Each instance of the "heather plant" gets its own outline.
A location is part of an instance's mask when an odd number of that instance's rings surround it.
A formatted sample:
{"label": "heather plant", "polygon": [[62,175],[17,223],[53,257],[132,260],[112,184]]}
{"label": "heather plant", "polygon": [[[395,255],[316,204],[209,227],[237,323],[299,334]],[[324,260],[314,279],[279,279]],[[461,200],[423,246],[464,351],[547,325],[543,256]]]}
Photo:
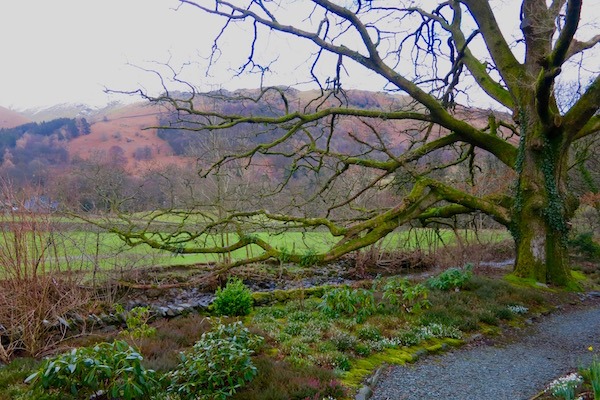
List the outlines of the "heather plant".
{"label": "heather plant", "polygon": [[249,288],[245,286],[242,280],[238,278],[229,280],[224,288],[218,288],[215,294],[215,298],[213,304],[213,309],[217,315],[232,316],[243,316],[247,315],[251,312],[253,304],[252,294]]}

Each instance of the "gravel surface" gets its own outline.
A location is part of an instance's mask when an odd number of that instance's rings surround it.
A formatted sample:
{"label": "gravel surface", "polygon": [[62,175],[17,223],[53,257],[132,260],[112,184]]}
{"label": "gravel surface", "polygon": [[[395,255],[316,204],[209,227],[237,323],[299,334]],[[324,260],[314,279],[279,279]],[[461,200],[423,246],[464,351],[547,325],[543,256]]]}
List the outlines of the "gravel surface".
{"label": "gravel surface", "polygon": [[371,400],[476,399],[503,400],[530,399],[553,380],[575,370],[580,366],[590,362],[593,354],[587,348],[593,345],[595,354],[600,347],[600,305],[595,300],[593,305],[568,311],[564,310],[543,318],[517,333],[513,341],[507,344],[483,345],[471,345],[437,356],[427,357],[412,365],[390,367],[379,380]]}

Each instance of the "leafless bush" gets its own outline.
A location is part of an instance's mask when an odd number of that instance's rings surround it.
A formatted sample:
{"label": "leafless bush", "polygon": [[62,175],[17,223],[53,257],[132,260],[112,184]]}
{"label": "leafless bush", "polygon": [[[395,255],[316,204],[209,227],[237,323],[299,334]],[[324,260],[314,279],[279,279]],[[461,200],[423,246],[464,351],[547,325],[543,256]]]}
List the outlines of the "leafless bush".
{"label": "leafless bush", "polygon": [[383,252],[382,245],[378,243],[361,250],[357,251],[354,258],[354,267],[352,271],[353,275],[357,277],[363,278],[367,276],[369,271],[376,270],[383,256]]}
{"label": "leafless bush", "polygon": [[428,253],[421,250],[408,250],[384,251],[381,245],[375,245],[357,252],[354,258],[354,266],[350,272],[353,277],[363,278],[377,274],[386,275],[391,275],[411,273],[428,269],[434,266],[434,257]]}
{"label": "leafless bush", "polygon": [[472,264],[477,267],[481,265],[485,265],[496,262],[505,262],[509,260],[514,259],[515,255],[514,243],[510,240],[482,243],[463,243],[459,245],[448,246],[441,248],[433,255],[436,265],[441,268],[456,267],[462,266],[468,263]]}
{"label": "leafless bush", "polygon": [[22,209],[22,203],[15,201],[9,186],[4,184],[2,197],[12,206],[0,216],[0,361],[6,362],[16,354],[40,355],[55,347],[67,334],[67,316],[71,313],[80,311],[88,302],[88,294],[78,287],[79,274],[69,268],[69,259],[64,248],[55,239],[56,228],[49,213],[32,213]]}

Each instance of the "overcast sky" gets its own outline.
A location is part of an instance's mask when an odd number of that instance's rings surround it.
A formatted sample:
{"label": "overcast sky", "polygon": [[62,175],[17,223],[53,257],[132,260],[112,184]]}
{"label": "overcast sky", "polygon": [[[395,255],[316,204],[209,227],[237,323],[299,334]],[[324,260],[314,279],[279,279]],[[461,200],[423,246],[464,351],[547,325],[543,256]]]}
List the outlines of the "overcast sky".
{"label": "overcast sky", "polygon": [[[177,0],[0,0],[1,67],[0,72],[0,106],[18,109],[69,102],[81,102],[100,106],[111,100],[120,100],[119,96],[103,94],[104,89],[129,90],[141,87],[157,91],[156,80],[152,75],[131,65],[151,68],[154,62],[178,65],[188,60],[199,63],[187,68],[189,78],[204,89],[216,88],[223,84],[230,87],[254,87],[258,85],[257,79],[231,80],[231,72],[227,67],[236,68],[246,56],[247,41],[252,35],[243,33],[224,38],[222,44],[236,50],[229,53],[239,58],[223,64],[208,78],[203,73],[203,58],[208,57],[214,33],[220,28],[222,21],[204,16],[197,10],[189,8],[174,11],[178,4]],[[266,39],[270,49],[282,48],[285,53],[277,62],[279,67],[295,58],[295,66],[310,54],[300,51],[289,51],[298,44],[278,39],[275,35]],[[600,20],[600,0],[588,0],[589,9],[586,18]],[[292,68],[275,68],[279,71],[288,70],[288,75],[281,73],[279,79],[286,82],[291,79],[301,80]],[[375,79],[361,78],[359,86],[374,90],[379,83]],[[506,7],[512,0],[496,0],[514,13],[514,7]],[[295,5],[303,4],[302,0]]]}
{"label": "overcast sky", "polygon": [[[190,7],[176,10],[180,2],[172,0],[0,0],[2,65],[0,72],[0,106],[19,109],[69,102],[79,102],[102,106],[111,100],[123,100],[122,96],[104,94],[104,89],[131,90],[141,87],[157,91],[160,87],[155,76],[138,68],[159,68],[153,63],[166,63],[176,66],[191,62],[186,68],[187,77],[204,90],[216,89],[223,86],[235,87],[258,87],[258,78],[231,80],[231,69],[237,68],[247,55],[249,33],[238,33],[238,37],[225,37],[221,44],[228,47],[235,59],[221,64],[221,69],[206,78],[204,67],[215,35],[221,27],[224,21],[206,16],[198,10]],[[269,47],[285,46],[285,41],[272,40]],[[291,78],[281,76],[283,81]]]}

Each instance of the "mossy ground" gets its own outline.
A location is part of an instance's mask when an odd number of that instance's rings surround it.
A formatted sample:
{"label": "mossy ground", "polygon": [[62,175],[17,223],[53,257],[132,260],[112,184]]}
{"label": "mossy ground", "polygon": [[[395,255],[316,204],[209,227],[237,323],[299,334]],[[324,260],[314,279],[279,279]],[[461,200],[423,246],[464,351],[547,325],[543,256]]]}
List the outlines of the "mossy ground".
{"label": "mossy ground", "polygon": [[373,354],[367,357],[357,359],[351,363],[351,369],[341,375],[341,382],[345,385],[351,388],[358,388],[364,383],[366,378],[384,364],[404,365],[408,363],[416,362],[419,358],[425,355],[437,353],[453,347],[459,346],[463,344],[463,340],[448,338],[432,338],[418,345],[408,347],[396,348],[388,348],[381,352]]}

